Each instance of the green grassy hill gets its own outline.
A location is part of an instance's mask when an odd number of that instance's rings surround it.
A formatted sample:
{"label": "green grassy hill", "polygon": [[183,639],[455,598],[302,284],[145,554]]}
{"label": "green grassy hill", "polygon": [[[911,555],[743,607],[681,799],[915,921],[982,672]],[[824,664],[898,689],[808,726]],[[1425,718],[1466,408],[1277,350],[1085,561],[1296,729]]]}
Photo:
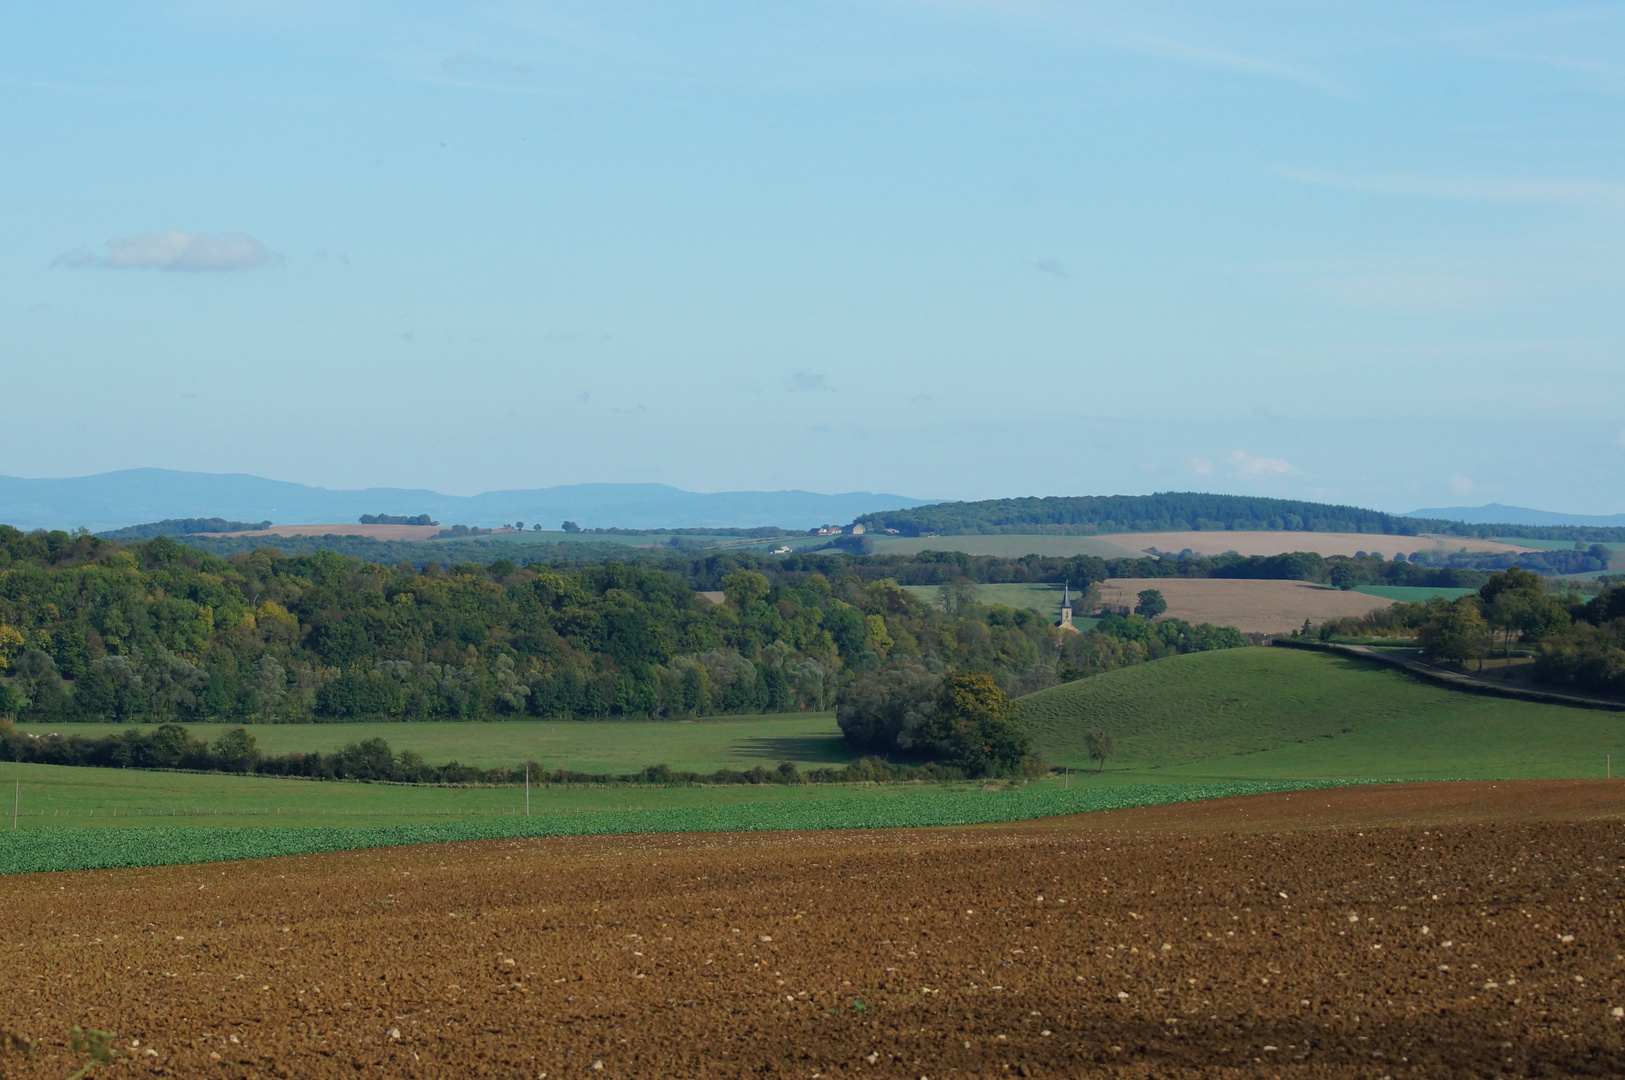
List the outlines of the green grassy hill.
{"label": "green grassy hill", "polygon": [[1083,732],[1098,726],[1115,734],[1119,757],[1110,767],[1120,780],[1180,779],[1201,777],[1266,778],[1445,778],[1602,776],[1605,754],[1612,754],[1625,769],[1625,714],[1517,701],[1433,686],[1379,664],[1322,653],[1284,649],[1250,648],[1173,657],[1052,688],[1020,699],[1022,720],[1048,761],[1083,768],[1093,767],[1083,749]]}

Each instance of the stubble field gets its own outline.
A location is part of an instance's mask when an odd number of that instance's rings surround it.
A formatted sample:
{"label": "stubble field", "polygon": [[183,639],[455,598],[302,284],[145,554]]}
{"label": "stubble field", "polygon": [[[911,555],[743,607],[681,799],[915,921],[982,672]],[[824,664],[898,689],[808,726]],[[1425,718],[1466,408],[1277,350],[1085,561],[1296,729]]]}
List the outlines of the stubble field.
{"label": "stubble field", "polygon": [[1301,628],[1306,618],[1317,624],[1329,619],[1364,615],[1388,607],[1394,602],[1386,598],[1299,581],[1202,578],[1116,578],[1097,584],[1101,604],[1134,608],[1140,590],[1160,590],[1168,604],[1167,616],[1195,623],[1207,622],[1237,627],[1244,632],[1285,633]]}
{"label": "stubble field", "polygon": [[6,878],[0,937],[11,977],[0,984],[5,1027],[36,1042],[32,1059],[6,1058],[6,1076],[61,1078],[84,1060],[65,1045],[71,1024],[117,1031],[124,1076],[525,1076],[1070,1077],[1618,1075],[1625,1070],[1619,883],[1625,786],[1596,780],[1363,787],[1269,796],[976,829],[543,839],[366,851],[235,864]]}

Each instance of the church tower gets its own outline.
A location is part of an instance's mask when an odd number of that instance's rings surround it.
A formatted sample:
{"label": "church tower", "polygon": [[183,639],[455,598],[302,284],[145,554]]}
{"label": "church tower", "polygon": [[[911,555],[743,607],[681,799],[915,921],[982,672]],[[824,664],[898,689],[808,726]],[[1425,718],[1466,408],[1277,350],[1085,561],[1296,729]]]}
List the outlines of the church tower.
{"label": "church tower", "polygon": [[1073,625],[1073,607],[1070,599],[1069,582],[1063,585],[1063,599],[1060,610],[1060,620],[1057,626],[1063,630],[1077,632],[1077,628]]}

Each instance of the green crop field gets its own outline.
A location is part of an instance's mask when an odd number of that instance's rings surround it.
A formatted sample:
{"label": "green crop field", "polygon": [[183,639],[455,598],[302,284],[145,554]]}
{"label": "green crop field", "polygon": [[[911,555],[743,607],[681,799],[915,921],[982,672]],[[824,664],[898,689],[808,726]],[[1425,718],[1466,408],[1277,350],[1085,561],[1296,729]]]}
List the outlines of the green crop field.
{"label": "green crop field", "polygon": [[[1304,650],[1249,648],[1171,657],[1057,687],[1021,699],[1022,719],[1047,759],[1080,771],[1010,791],[983,791],[980,785],[561,786],[532,789],[528,816],[522,787],[438,787],[0,764],[0,793],[17,792],[20,829],[0,831],[0,872],[202,861],[443,840],[619,832],[937,826],[1013,820],[1063,813],[1329,784],[1405,779],[1601,776],[1605,753],[1625,760],[1625,717],[1619,713],[1522,702],[1433,686],[1372,662]],[[279,739],[328,738],[328,747],[377,730],[406,747],[408,732],[467,761],[520,759],[524,741],[558,730],[578,763],[630,768],[659,759],[705,768],[722,761],[831,761],[840,753],[829,714],[676,724],[311,725],[254,729]],[[1115,733],[1120,753],[1104,774],[1094,774],[1083,750],[1083,732],[1097,725]],[[810,752],[781,752],[804,739]]]}
{"label": "green crop field", "polygon": [[1625,762],[1625,714],[1505,699],[1431,685],[1377,663],[1324,653],[1280,648],[1249,648],[1171,657],[1042,691],[1021,699],[1022,718],[1039,748],[1051,762],[1091,768],[1083,747],[1083,733],[1096,726],[1115,734],[1120,759],[1110,763],[1121,779],[1246,778],[1252,779],[1581,777],[1603,775],[1605,753]]}
{"label": "green crop field", "polygon": [[0,874],[205,862],[408,844],[542,836],[669,833],[673,832],[938,827],[1004,822],[1091,811],[1324,786],[1313,782],[1227,782],[1196,784],[1036,784],[1013,790],[985,791],[972,787],[884,786],[869,788],[754,790],[746,798],[658,801],[655,794],[587,812],[442,816],[403,824],[380,815],[328,818],[321,826],[290,818],[283,827],[141,828],[143,817],[107,819],[108,829],[34,828],[0,831]]}
{"label": "green crop field", "polygon": [[[0,818],[10,811],[16,798],[19,828],[199,825],[287,826],[341,824],[348,821],[422,822],[465,816],[522,816],[526,805],[524,787],[429,786],[305,780],[288,778],[0,763]],[[862,796],[924,791],[921,785],[875,785],[857,786],[779,785],[667,786],[620,784],[532,786],[532,814],[565,814],[703,805],[753,805],[829,797],[831,791]]]}
{"label": "green crop field", "polygon": [[1385,586],[1368,585],[1357,587],[1352,591],[1398,602],[1425,602],[1435,597],[1440,597],[1453,600],[1462,596],[1475,594],[1476,590],[1464,588],[1437,588],[1406,586]]}
{"label": "green crop field", "polygon": [[[511,721],[468,723],[359,723],[254,725],[249,728],[262,753],[328,752],[371,737],[383,737],[395,751],[414,750],[435,766],[451,761],[485,768],[535,762],[550,768],[562,767],[581,772],[618,774],[636,771],[646,765],[664,763],[679,771],[713,772],[720,768],[747,769],[792,760],[803,768],[845,764],[856,756],[843,746],[832,712],[710,718],[698,721]],[[99,736],[124,730],[126,724],[20,724],[20,731]],[[196,737],[212,743],[229,726],[214,724],[187,725]]]}
{"label": "green crop field", "polygon": [[1094,555],[1104,559],[1135,558],[1144,557],[1144,552],[1108,538],[1097,536],[1030,535],[962,535],[927,538],[872,536],[875,554],[916,554],[925,550],[963,552],[967,554],[1017,558],[1030,554],[1053,557],[1068,557],[1076,555]]}

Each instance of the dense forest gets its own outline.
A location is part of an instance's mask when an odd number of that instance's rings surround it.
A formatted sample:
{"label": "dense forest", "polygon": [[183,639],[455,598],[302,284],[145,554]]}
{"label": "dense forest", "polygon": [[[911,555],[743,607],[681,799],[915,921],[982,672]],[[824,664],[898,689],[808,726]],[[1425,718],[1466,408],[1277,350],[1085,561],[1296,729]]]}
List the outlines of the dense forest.
{"label": "dense forest", "polygon": [[[223,559],[163,537],[128,545],[62,532],[27,534],[0,525],[0,716],[39,720],[295,722],[360,718],[473,719],[492,717],[687,717],[717,713],[828,708],[842,688],[892,664],[918,661],[951,673],[988,675],[1001,692],[1016,694],[1175,652],[1245,644],[1234,629],[1113,617],[1084,634],[1062,634],[1035,611],[970,603],[951,614],[917,598],[893,579],[854,573],[861,561],[834,555],[768,562],[740,552],[687,560],[516,565],[513,561],[385,566],[322,550],[292,558],[269,547]],[[721,591],[721,604],[698,594]]]}
{"label": "dense forest", "polygon": [[894,530],[904,536],[983,534],[1082,534],[1202,530],[1268,530],[1373,533],[1410,536],[1428,533],[1469,537],[1517,537],[1625,543],[1625,528],[1552,526],[1472,525],[1451,521],[1414,518],[1355,507],[1262,497],[1170,492],[1143,496],[1101,496],[1022,498],[934,504],[866,515],[857,520],[870,532]]}

